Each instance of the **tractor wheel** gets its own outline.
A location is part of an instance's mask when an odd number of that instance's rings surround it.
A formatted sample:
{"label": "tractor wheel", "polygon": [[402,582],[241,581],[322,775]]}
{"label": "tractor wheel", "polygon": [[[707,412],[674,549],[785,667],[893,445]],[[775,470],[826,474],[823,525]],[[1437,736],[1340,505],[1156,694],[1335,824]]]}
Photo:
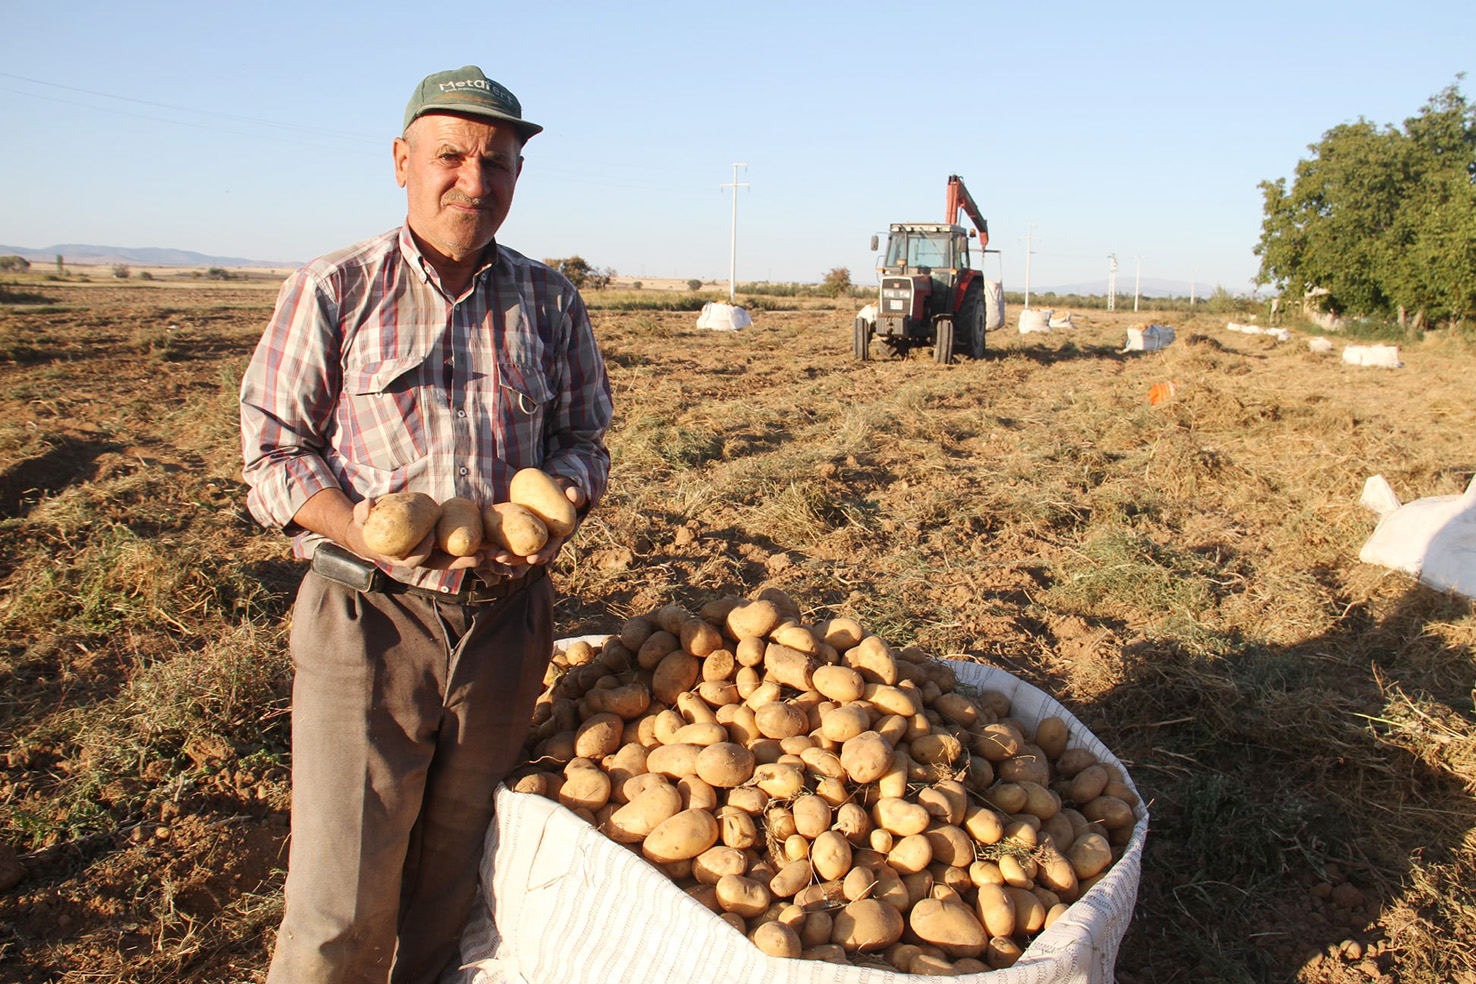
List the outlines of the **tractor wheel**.
{"label": "tractor wheel", "polygon": [[936,339],[935,337],[934,358],[935,362],[946,365],[952,363],[953,351],[954,325],[951,319],[944,318],[938,320],[935,325]]}
{"label": "tractor wheel", "polygon": [[870,360],[869,347],[871,332],[870,324],[858,316],[854,322],[853,353],[856,359],[864,361]]}
{"label": "tractor wheel", "polygon": [[960,330],[956,333],[955,342],[958,352],[976,360],[984,358],[986,347],[986,313],[982,300],[981,284],[977,280],[968,287],[956,318]]}

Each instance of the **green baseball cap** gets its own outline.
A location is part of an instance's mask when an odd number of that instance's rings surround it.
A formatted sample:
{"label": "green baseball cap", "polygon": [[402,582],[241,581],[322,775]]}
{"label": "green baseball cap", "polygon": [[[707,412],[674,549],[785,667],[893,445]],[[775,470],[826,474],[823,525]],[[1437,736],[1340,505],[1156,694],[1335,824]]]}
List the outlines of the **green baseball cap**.
{"label": "green baseball cap", "polygon": [[524,141],[542,131],[542,126],[523,120],[519,101],[508,89],[488,78],[478,66],[466,66],[456,70],[437,73],[428,76],[417,86],[406,108],[404,123],[406,130],[418,116],[436,112],[448,112],[488,118],[512,124]]}

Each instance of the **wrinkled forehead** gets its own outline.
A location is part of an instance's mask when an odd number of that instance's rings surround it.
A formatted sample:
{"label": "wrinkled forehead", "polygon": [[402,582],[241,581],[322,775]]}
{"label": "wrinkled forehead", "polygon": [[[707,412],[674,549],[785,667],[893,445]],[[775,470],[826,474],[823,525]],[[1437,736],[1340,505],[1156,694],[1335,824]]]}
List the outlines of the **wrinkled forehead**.
{"label": "wrinkled forehead", "polygon": [[523,143],[520,133],[511,125],[468,114],[448,112],[431,112],[416,118],[405,131],[405,139],[414,146],[428,140],[454,143],[463,150],[503,154],[515,157],[520,155]]}

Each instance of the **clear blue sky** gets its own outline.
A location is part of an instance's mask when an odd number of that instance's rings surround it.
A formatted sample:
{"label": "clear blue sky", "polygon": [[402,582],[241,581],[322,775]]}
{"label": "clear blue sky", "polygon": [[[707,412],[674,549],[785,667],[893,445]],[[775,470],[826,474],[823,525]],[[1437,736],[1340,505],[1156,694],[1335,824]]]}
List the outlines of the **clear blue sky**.
{"label": "clear blue sky", "polygon": [[1139,255],[1143,275],[1244,292],[1256,271],[1262,180],[1286,176],[1327,128],[1359,118],[1398,124],[1476,63],[1476,2],[1457,2],[1096,3],[869,2],[416,4],[19,2],[0,2],[0,243],[35,249],[62,242],[167,247],[267,260],[303,260],[398,225],[404,196],[393,182],[390,152],[410,91],[424,74],[473,62],[514,91],[545,133],[530,141],[513,213],[498,239],[535,257],[578,255],[633,276],[728,277],[732,162],[748,162],[738,203],[737,279],[818,281],[832,266],[849,266],[857,283],[874,282],[870,236],[894,221],[940,221],[948,174],[963,175],[1004,254],[985,266],[1015,291],[1025,286],[1026,235],[1034,224],[1031,288],[1106,279],[1108,252],[1119,256],[1119,289],[1130,290]]}

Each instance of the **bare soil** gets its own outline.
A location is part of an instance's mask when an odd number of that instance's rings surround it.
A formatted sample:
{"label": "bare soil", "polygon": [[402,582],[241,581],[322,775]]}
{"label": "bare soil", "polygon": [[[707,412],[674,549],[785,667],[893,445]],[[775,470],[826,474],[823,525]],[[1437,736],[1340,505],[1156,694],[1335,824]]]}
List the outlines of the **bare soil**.
{"label": "bare soil", "polygon": [[[777,584],[815,618],[850,614],[894,643],[1000,666],[1057,695],[1128,763],[1154,814],[1137,913],[1117,964],[1120,981],[1476,982],[1476,744],[1473,740],[1476,624],[1468,604],[1356,559],[1375,518],[1355,506],[1364,477],[1382,471],[1405,498],[1459,492],[1476,469],[1470,347],[1437,336],[1405,345],[1403,370],[1358,369],[1291,343],[1224,332],[1223,319],[1078,312],[1073,332],[991,335],[988,357],[941,367],[927,358],[854,360],[849,308],[764,312],[744,333],[698,332],[693,314],[595,312],[617,399],[612,490],[557,569],[561,634],[613,631],[629,615]],[[38,303],[0,307],[0,973],[5,981],[262,981],[279,910],[289,805],[284,622],[301,568],[245,515],[235,440],[234,388],[273,299],[259,286],[34,285]],[[1136,320],[1168,320],[1180,338],[1162,353],[1122,353],[1126,327]],[[1171,400],[1149,406],[1150,385],[1175,381]]]}

